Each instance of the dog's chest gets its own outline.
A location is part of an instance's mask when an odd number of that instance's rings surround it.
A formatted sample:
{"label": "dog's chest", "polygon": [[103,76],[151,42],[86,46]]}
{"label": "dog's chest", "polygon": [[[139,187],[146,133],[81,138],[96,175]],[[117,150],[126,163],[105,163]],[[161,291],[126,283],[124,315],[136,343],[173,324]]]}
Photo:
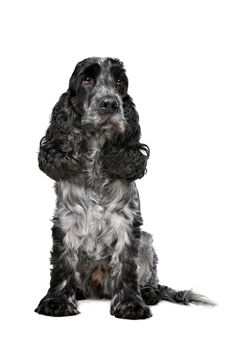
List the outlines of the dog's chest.
{"label": "dog's chest", "polygon": [[81,247],[87,254],[91,258],[97,260],[103,259],[107,256],[112,254],[113,249],[121,249],[129,240],[129,233],[135,211],[129,205],[134,188],[134,184],[128,184],[119,180],[114,181],[102,177],[101,170],[101,165],[98,158],[98,149],[92,147],[86,157],[86,163],[85,174],[79,182],[73,183],[62,181],[56,184],[56,191],[58,196],[57,207],[55,216],[59,218],[59,222],[65,234],[64,242],[67,247],[77,250]]}
{"label": "dog's chest", "polygon": [[60,199],[59,199],[56,211],[55,216],[59,218],[59,222],[65,234],[64,238],[64,242],[67,247],[77,250],[81,247],[91,259],[99,260],[103,259],[112,254],[113,249],[119,249],[125,245],[129,240],[129,233],[134,214],[132,209],[130,208],[126,199],[127,196],[118,180],[115,183],[107,186],[108,190],[105,189],[102,196],[90,189],[65,182],[61,182],[57,185]]}

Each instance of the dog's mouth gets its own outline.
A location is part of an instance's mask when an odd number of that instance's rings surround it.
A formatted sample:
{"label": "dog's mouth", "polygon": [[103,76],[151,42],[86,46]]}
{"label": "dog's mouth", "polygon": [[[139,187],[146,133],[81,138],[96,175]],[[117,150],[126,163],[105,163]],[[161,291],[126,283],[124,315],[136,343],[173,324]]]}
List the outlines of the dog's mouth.
{"label": "dog's mouth", "polygon": [[94,112],[89,111],[89,112],[82,120],[82,125],[83,129],[89,133],[94,134],[108,134],[123,133],[125,129],[125,125],[126,123],[122,111],[118,111],[117,113],[102,115],[95,110]]}
{"label": "dog's mouth", "polygon": [[95,113],[95,114],[83,121],[82,125],[84,129],[89,135],[98,136],[104,135],[109,139],[111,139],[114,135],[123,133],[125,130],[126,123],[125,119],[122,114],[123,113],[116,113],[103,116],[98,114],[99,113]]}
{"label": "dog's mouth", "polygon": [[124,132],[125,130],[125,120],[121,114],[120,113],[116,113],[118,114],[109,115],[104,118],[100,118],[102,119],[98,125],[97,124],[97,129],[109,138],[110,138],[115,134],[120,134]]}

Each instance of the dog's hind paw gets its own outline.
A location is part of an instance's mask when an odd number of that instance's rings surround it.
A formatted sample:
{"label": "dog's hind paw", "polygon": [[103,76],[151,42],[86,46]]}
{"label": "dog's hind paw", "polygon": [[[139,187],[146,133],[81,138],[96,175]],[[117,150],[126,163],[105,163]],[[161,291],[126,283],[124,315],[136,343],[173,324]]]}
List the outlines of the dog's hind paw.
{"label": "dog's hind paw", "polygon": [[140,319],[144,319],[149,318],[153,315],[152,314],[149,308],[143,303],[139,301],[126,301],[120,303],[114,307],[113,305],[111,309],[111,314],[117,318],[130,319],[135,319],[133,320]]}
{"label": "dog's hind paw", "polygon": [[52,298],[45,300],[47,299],[41,301],[38,306],[35,310],[35,312],[48,316],[60,317],[65,316],[73,316],[79,314],[79,311],[76,309],[78,308],[68,301],[60,298]]}
{"label": "dog's hind paw", "polygon": [[154,288],[148,284],[140,289],[141,294],[144,301],[147,305],[154,305],[158,303],[159,301],[159,299],[156,293]]}

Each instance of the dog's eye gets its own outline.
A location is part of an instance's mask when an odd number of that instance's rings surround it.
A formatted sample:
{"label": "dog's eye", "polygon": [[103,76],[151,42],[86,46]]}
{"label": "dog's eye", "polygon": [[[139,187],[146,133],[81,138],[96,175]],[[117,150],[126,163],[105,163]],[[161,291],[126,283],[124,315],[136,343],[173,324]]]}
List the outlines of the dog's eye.
{"label": "dog's eye", "polygon": [[82,80],[82,84],[86,86],[92,86],[94,83],[93,77],[92,79],[90,76],[88,76],[84,77],[84,79]]}
{"label": "dog's eye", "polygon": [[119,85],[122,83],[122,79],[121,78],[117,78],[116,82],[118,86]]}

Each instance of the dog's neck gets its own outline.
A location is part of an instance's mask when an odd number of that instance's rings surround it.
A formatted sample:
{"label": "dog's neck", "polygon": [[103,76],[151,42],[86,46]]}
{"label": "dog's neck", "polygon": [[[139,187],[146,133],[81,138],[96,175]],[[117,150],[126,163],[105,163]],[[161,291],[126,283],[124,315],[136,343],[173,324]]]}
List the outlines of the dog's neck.
{"label": "dog's neck", "polygon": [[97,149],[95,150],[100,151],[106,142],[107,140],[106,136],[103,134],[95,133],[87,133],[86,135],[87,145],[89,150],[92,149]]}

